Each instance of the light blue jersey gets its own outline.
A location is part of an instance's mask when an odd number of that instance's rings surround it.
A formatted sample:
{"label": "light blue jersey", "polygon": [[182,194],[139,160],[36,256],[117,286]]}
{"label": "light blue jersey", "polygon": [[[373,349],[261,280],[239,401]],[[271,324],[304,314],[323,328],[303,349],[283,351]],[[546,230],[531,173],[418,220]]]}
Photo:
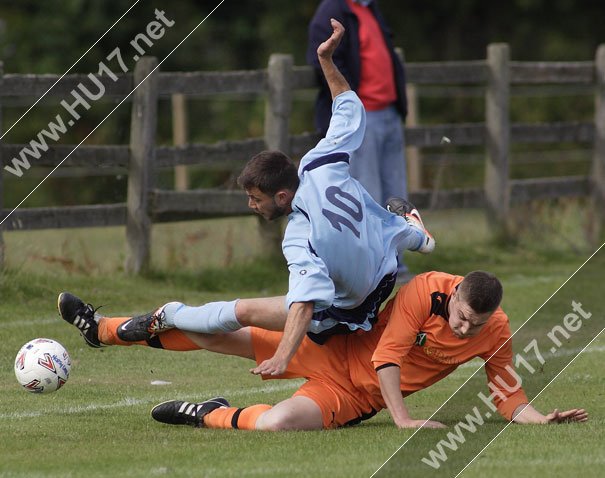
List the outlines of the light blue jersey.
{"label": "light blue jersey", "polygon": [[358,181],[351,177],[349,171],[349,154],[361,145],[365,129],[365,113],[362,103],[353,91],[347,91],[337,96],[333,102],[331,122],[325,138],[303,157],[298,170],[300,184],[292,202],[292,209],[282,245],[290,273],[287,308],[294,302],[314,302],[316,312],[332,306],[342,309],[352,309],[361,304],[387,274],[395,274],[397,267],[397,248],[417,249],[423,240],[422,232],[410,227],[403,218],[389,212],[371,198]]}
{"label": "light blue jersey", "polygon": [[[292,209],[282,246],[290,270],[289,289],[286,299],[288,309],[295,302],[314,302],[314,313],[308,332],[311,339],[321,344],[332,334],[371,329],[381,304],[392,291],[397,266],[396,251],[402,248],[414,250],[419,248],[425,237],[423,232],[409,226],[403,218],[389,212],[375,202],[363,188],[349,173],[349,154],[361,145],[365,127],[365,111],[355,92],[349,91],[340,95],[334,100],[332,118],[326,137],[312,150],[303,157],[298,171],[300,183],[291,205]],[[204,333],[221,333],[233,331],[242,327],[236,316],[236,301],[226,302],[212,302],[199,307],[192,307],[176,302],[166,304],[163,308],[166,324],[188,331]]]}

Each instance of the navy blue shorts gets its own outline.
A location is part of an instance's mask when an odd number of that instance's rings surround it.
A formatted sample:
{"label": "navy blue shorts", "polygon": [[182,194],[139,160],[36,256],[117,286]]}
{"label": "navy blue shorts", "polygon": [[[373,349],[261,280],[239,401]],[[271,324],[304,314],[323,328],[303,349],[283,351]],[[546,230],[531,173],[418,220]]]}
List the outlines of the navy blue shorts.
{"label": "navy blue shorts", "polygon": [[335,335],[349,334],[357,331],[351,329],[345,324],[363,324],[368,318],[371,325],[376,323],[380,306],[389,296],[393,290],[396,281],[397,273],[385,275],[374,291],[371,292],[362,304],[352,309],[343,309],[332,306],[324,310],[314,313],[312,320],[317,321],[321,321],[330,318],[342,323],[337,324],[333,327],[317,333],[307,332],[308,337],[317,344],[324,344],[330,336]]}

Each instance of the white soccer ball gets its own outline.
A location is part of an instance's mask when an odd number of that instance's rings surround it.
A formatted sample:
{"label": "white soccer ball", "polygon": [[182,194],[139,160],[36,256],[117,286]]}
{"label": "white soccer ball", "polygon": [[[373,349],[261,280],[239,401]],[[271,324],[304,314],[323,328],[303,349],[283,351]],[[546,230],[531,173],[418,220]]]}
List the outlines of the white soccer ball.
{"label": "white soccer ball", "polygon": [[37,338],[25,344],[19,351],[16,357],[14,367],[16,378],[24,389],[33,393],[49,393],[57,390],[65,384],[68,379],[71,368],[71,359],[66,349],[59,343],[53,340],[44,338]]}

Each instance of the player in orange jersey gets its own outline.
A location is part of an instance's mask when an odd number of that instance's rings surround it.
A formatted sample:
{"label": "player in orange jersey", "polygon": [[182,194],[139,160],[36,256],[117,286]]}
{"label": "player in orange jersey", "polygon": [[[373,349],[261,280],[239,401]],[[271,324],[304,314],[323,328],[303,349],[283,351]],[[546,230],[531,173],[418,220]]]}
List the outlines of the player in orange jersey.
{"label": "player in orange jersey", "polygon": [[[153,418],[164,423],[193,425],[198,427],[273,430],[305,430],[337,427],[357,423],[372,416],[383,408],[388,408],[397,427],[442,427],[440,422],[412,419],[404,403],[405,396],[428,387],[450,374],[460,365],[476,357],[486,360],[485,365],[495,405],[502,416],[517,423],[538,423],[583,422],[589,418],[584,409],[573,409],[563,412],[554,411],[545,415],[533,408],[512,374],[512,348],[508,318],[499,306],[503,289],[497,278],[487,272],[475,271],[464,277],[438,272],[423,273],[401,288],[381,313],[378,322],[372,330],[363,334],[333,336],[325,345],[318,345],[306,337],[284,373],[278,376],[262,376],[267,379],[307,378],[306,382],[290,398],[275,405],[255,405],[243,408],[231,407],[224,398],[218,397],[198,403],[171,400],[158,405],[152,411]],[[247,327],[231,333],[210,335],[192,333],[171,329],[158,334],[154,339],[136,343],[172,350],[190,350],[201,349],[253,359],[258,363],[273,355],[283,333]],[[98,324],[98,340],[104,344],[133,345],[118,338],[117,328],[129,318],[123,317],[110,318],[100,317]],[[67,309],[78,310],[74,307],[62,307],[63,315]],[[72,304],[80,300],[71,295]]]}

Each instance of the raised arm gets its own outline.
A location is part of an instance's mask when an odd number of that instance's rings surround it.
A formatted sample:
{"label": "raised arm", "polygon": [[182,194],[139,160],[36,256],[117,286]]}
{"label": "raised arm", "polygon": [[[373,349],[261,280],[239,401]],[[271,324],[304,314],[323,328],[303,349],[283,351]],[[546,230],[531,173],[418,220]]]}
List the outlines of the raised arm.
{"label": "raised arm", "polygon": [[345,30],[342,24],[334,19],[330,19],[333,31],[331,36],[327,40],[320,44],[317,50],[317,54],[320,66],[322,70],[331,93],[332,99],[342,93],[351,89],[347,81],[333,62],[333,54],[340,42],[344,34]]}

